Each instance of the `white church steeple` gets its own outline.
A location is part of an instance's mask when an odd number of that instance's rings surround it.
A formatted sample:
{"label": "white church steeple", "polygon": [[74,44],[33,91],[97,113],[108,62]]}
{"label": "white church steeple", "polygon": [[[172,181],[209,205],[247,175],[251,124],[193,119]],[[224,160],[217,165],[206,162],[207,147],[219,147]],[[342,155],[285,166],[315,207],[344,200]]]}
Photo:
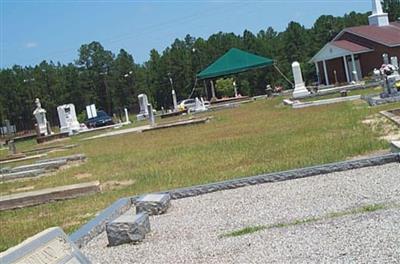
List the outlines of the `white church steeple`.
{"label": "white church steeple", "polygon": [[388,26],[389,24],[388,14],[383,12],[382,6],[381,4],[381,0],[372,0],[372,14],[373,15],[369,16],[369,25],[380,26]]}

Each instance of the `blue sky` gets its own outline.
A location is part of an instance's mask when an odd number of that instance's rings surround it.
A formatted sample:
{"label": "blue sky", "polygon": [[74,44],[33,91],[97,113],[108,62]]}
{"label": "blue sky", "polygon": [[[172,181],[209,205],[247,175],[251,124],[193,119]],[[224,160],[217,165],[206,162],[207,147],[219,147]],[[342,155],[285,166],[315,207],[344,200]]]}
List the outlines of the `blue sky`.
{"label": "blue sky", "polygon": [[251,1],[227,0],[163,0],[142,0],[138,1],[118,0],[57,0],[0,0],[1,15],[0,50],[1,54],[0,63],[0,68],[9,67],[15,64],[22,65],[34,65],[45,59],[63,63],[73,62],[77,58],[80,45],[96,40],[101,42],[105,48],[116,53],[123,48],[133,55],[136,62],[141,63],[147,60],[149,52],[152,48],[161,51],[171,44],[175,38],[182,38],[187,34],[197,37],[207,38],[212,34],[220,31],[241,34],[246,28],[255,33],[270,26],[279,31],[284,30],[289,22],[293,20],[301,23],[309,28],[321,14],[341,15],[352,11],[365,12],[371,10],[371,0],[365,0],[255,0]]}

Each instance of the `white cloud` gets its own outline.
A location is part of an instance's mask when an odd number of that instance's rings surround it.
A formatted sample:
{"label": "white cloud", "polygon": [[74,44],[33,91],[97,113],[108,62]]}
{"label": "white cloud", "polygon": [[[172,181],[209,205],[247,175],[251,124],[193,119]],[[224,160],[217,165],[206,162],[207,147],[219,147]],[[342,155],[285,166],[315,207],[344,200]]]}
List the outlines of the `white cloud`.
{"label": "white cloud", "polygon": [[35,48],[39,45],[35,42],[29,42],[25,44],[25,47],[28,48]]}

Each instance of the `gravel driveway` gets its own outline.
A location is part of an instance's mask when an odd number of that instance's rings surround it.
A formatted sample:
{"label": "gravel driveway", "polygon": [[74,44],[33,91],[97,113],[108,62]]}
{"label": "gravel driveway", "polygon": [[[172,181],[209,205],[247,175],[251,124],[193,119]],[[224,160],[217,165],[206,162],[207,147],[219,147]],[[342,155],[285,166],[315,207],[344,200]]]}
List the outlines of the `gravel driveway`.
{"label": "gravel driveway", "polygon": [[[83,253],[90,258],[93,263],[321,263],[325,262],[346,263],[353,262],[400,263],[400,163],[392,163],[386,165],[334,173],[295,180],[251,186],[172,201],[172,206],[165,215],[150,217],[152,231],[143,242],[137,245],[123,245],[116,247],[107,247],[107,239],[104,232],[82,249]],[[340,217],[332,218],[286,227],[267,229],[250,234],[222,239],[221,235],[246,227],[282,223],[287,223],[312,217],[324,217],[332,213],[338,213],[373,204],[384,204],[389,208],[365,213],[350,214]]]}

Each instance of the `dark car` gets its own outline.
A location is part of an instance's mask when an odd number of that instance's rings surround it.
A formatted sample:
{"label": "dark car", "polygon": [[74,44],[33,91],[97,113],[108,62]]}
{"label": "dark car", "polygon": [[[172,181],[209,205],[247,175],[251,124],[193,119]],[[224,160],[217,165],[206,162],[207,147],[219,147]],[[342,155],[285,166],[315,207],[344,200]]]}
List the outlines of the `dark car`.
{"label": "dark car", "polygon": [[114,123],[111,117],[105,112],[101,110],[97,111],[97,116],[93,118],[88,119],[85,123],[88,128],[103,127],[101,126],[113,125]]}

